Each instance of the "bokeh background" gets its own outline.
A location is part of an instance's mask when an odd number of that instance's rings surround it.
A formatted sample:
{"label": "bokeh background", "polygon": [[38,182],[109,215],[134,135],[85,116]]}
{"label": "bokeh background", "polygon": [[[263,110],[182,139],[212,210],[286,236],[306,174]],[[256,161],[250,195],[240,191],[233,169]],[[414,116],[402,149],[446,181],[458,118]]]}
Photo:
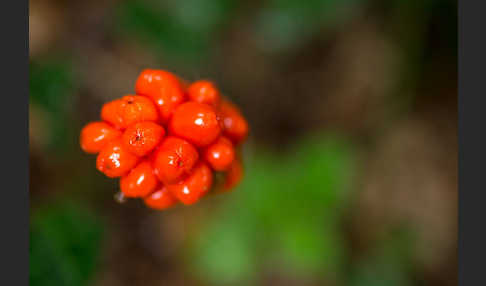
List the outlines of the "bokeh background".
{"label": "bokeh background", "polygon": [[[457,243],[457,1],[444,0],[271,0],[263,1],[199,0],[137,1],[93,0],[30,0],[30,48],[30,285],[104,285],[335,285],[368,286],[457,285],[456,257]],[[134,91],[135,78],[143,68],[168,69],[190,80],[212,78],[226,95],[240,106],[252,129],[244,151],[245,180],[232,193],[208,197],[192,207],[179,207],[163,212],[150,211],[138,200],[119,205],[112,198],[119,184],[95,171],[95,157],[81,153],[78,142],[81,126],[98,118],[102,103]]]}

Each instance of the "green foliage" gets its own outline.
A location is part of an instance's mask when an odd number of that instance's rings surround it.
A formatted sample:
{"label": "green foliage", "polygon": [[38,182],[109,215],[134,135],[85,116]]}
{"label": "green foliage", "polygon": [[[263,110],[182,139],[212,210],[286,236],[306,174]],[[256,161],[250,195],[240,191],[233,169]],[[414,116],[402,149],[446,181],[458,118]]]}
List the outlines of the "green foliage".
{"label": "green foliage", "polygon": [[256,30],[263,48],[273,51],[286,50],[299,46],[303,44],[322,29],[327,30],[333,28],[351,18],[353,10],[359,8],[363,1],[359,0],[312,0],[306,1],[304,6],[301,1],[287,0],[272,0],[260,12],[257,23]]}
{"label": "green foliage", "polygon": [[252,279],[255,272],[257,263],[255,255],[255,242],[253,239],[252,228],[246,228],[240,224],[235,224],[233,219],[224,219],[213,224],[200,238],[197,242],[197,255],[194,255],[197,272],[204,279],[216,283],[226,284],[247,282]]}
{"label": "green foliage", "polygon": [[29,72],[30,98],[33,102],[42,106],[46,109],[52,112],[62,112],[66,107],[66,98],[72,90],[73,88],[72,76],[69,64],[65,62],[52,60],[54,61],[38,62],[31,62]]}
{"label": "green foliage", "polygon": [[412,251],[411,246],[413,242],[409,232],[404,229],[396,232],[390,237],[381,242],[355,265],[354,270],[350,276],[350,281],[349,285],[354,286],[406,286],[413,285],[413,281],[411,281],[410,268],[411,263],[410,259]]}
{"label": "green foliage", "polygon": [[73,106],[72,100],[75,89],[74,75],[72,73],[72,69],[70,64],[64,60],[58,59],[52,60],[35,61],[30,63],[29,74],[30,103],[41,109],[46,115],[47,128],[49,128],[48,149],[53,150],[55,149],[58,154],[61,151],[65,151],[69,144],[73,142],[72,138],[77,138],[77,134],[72,129],[72,119],[71,117]]}
{"label": "green foliage", "polygon": [[98,219],[88,211],[75,204],[64,202],[62,204],[46,207],[33,213],[30,224],[30,243],[29,247],[30,259],[30,285],[35,286],[67,285],[72,286],[86,285],[94,273],[99,252],[102,233],[102,227]]}
{"label": "green foliage", "polygon": [[229,199],[219,212],[215,213],[215,219],[207,220],[213,224],[208,225],[193,243],[194,266],[203,278],[213,284],[229,284],[244,281],[252,281],[262,269],[272,270],[274,261],[281,264],[284,273],[312,277],[340,270],[344,254],[343,239],[339,227],[342,207],[348,199],[348,181],[353,172],[352,149],[345,141],[335,138],[312,138],[302,142],[289,152],[293,156],[280,156],[266,152],[257,151],[245,161],[245,178],[241,185],[232,193],[227,195]]}
{"label": "green foliage", "polygon": [[237,1],[227,0],[188,0],[184,1],[172,0],[170,2],[169,9],[174,18],[177,22],[191,30],[206,34],[209,34],[219,29],[224,27],[224,23],[229,20],[236,6]]}
{"label": "green foliage", "polygon": [[176,61],[180,64],[187,63],[196,64],[206,57],[210,51],[210,45],[215,32],[219,30],[230,17],[234,7],[234,2],[227,0],[192,0],[188,1],[170,1],[163,6],[149,1],[131,1],[121,2],[116,10],[117,31],[118,35],[134,38],[155,50],[155,55],[166,55],[164,61]]}

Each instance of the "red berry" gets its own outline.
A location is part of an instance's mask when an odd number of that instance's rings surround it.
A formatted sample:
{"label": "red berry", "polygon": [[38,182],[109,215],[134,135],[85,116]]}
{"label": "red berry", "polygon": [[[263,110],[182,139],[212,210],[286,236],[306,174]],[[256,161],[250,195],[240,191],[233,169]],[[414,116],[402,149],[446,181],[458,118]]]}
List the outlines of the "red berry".
{"label": "red berry", "polygon": [[136,155],[141,157],[146,155],[150,153],[160,142],[165,133],[165,131],[163,127],[153,122],[147,121],[143,121],[130,125],[124,132],[122,136],[122,142],[126,147],[129,151]]}
{"label": "red berry", "polygon": [[227,136],[236,144],[238,144],[245,140],[248,134],[248,124],[246,120],[241,113],[237,107],[228,101],[222,100],[220,107],[220,112],[219,114],[222,121],[223,129],[223,133]]}
{"label": "red berry", "polygon": [[101,113],[101,119],[110,123],[119,129],[124,129],[134,123],[142,121],[157,121],[159,117],[155,106],[150,99],[142,96],[128,95],[107,103],[103,107]]}
{"label": "red berry", "polygon": [[98,170],[103,173],[107,176],[113,178],[122,176],[128,173],[137,163],[138,157],[129,152],[123,145],[120,139],[115,139],[107,144],[100,152],[97,158],[96,165]]}
{"label": "red berry", "polygon": [[188,93],[190,100],[201,103],[207,104],[216,107],[220,104],[220,94],[217,88],[212,82],[204,80],[200,80],[193,83],[188,87]]}
{"label": "red berry", "polygon": [[223,186],[223,190],[229,190],[233,188],[237,185],[238,185],[241,180],[243,176],[243,170],[242,165],[240,160],[236,159],[236,161],[235,159],[228,170],[227,169],[225,181]]}
{"label": "red berry", "polygon": [[162,187],[154,192],[148,196],[144,198],[144,203],[151,208],[158,210],[163,210],[171,207],[177,203],[178,202],[176,198],[169,192],[167,187],[166,186],[162,186]]}
{"label": "red berry", "polygon": [[186,97],[183,86],[180,81],[176,76],[169,72],[161,70],[145,69],[139,76],[136,82],[135,89],[137,94],[144,95],[151,98],[158,108],[161,119],[163,123],[166,123],[169,119],[176,107],[185,101]]}
{"label": "red berry", "polygon": [[156,175],[158,176],[161,181],[167,184],[173,183],[180,180],[184,176],[188,174],[197,162],[199,155],[195,147],[185,140],[172,136],[165,138],[160,146],[155,153],[153,163]]}
{"label": "red berry", "polygon": [[86,125],[81,131],[80,142],[81,147],[84,152],[94,154],[100,152],[103,147],[109,142],[121,136],[121,132],[117,130],[108,124],[104,122],[91,122]]}
{"label": "red berry", "polygon": [[194,204],[195,203],[210,190],[212,183],[213,179],[213,175],[211,170],[207,164],[203,162],[199,162],[194,168],[192,172],[188,177],[181,181],[175,184],[169,185],[168,186],[169,191],[181,202],[186,205]]}
{"label": "red berry", "polygon": [[120,180],[120,188],[123,193],[126,197],[144,197],[150,194],[156,189],[158,182],[157,178],[154,173],[151,164],[147,161],[143,161],[130,171],[127,175],[123,176]]}
{"label": "red berry", "polygon": [[217,138],[221,131],[219,123],[214,109],[208,105],[195,102],[188,102],[181,105],[175,110],[172,118],[169,124],[169,130],[173,134],[181,137],[200,147],[206,146],[213,142]]}
{"label": "red berry", "polygon": [[235,157],[235,151],[233,145],[230,140],[223,136],[221,136],[213,143],[207,147],[204,151],[204,156],[205,160],[209,163],[212,168],[217,171],[223,171],[229,168]]}

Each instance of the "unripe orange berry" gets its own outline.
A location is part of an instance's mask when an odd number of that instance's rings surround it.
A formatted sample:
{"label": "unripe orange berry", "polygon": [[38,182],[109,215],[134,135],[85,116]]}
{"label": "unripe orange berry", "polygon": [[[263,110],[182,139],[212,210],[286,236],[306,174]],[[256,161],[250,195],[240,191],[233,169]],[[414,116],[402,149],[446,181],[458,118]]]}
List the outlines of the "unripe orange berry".
{"label": "unripe orange berry", "polygon": [[238,185],[241,180],[243,176],[243,168],[240,160],[239,159],[235,159],[226,173],[225,181],[223,185],[223,190],[229,190],[233,188]]}
{"label": "unripe orange berry", "polygon": [[81,131],[80,142],[81,147],[84,152],[94,154],[100,152],[103,147],[109,142],[121,136],[121,132],[108,124],[104,122],[91,122],[86,125]]}
{"label": "unripe orange berry", "polygon": [[162,123],[166,123],[169,119],[176,107],[185,101],[186,97],[184,88],[180,81],[176,76],[169,72],[161,70],[145,69],[139,76],[135,85],[136,94],[147,96],[151,98],[158,108]]}
{"label": "unripe orange berry", "polygon": [[147,196],[155,190],[157,186],[158,182],[157,178],[154,173],[150,162],[146,161],[142,161],[126,175],[120,179],[120,188],[123,193],[126,197],[143,197]]}
{"label": "unripe orange berry", "polygon": [[217,138],[221,131],[221,129],[214,109],[208,105],[195,102],[187,102],[177,107],[169,124],[169,129],[171,133],[185,139],[199,147],[207,146]]}
{"label": "unripe orange berry", "polygon": [[102,149],[98,155],[97,159],[96,164],[98,170],[103,173],[107,176],[111,178],[118,177],[122,176],[128,173],[137,163],[138,157],[127,150],[121,142],[121,139],[118,138],[110,142]]}
{"label": "unripe orange berry", "polygon": [[153,122],[149,121],[144,121],[130,125],[124,132],[122,136],[122,142],[126,147],[129,151],[136,155],[141,157],[146,155],[150,153],[160,142],[162,138],[165,134],[165,131],[163,127]]}
{"label": "unripe orange berry", "polygon": [[195,147],[184,139],[171,136],[169,136],[164,139],[154,155],[153,164],[156,174],[162,182],[169,184],[180,180],[184,176],[188,174],[197,162],[199,155]]}
{"label": "unripe orange berry", "polygon": [[169,185],[168,186],[169,191],[181,202],[186,205],[194,204],[195,203],[210,190],[213,180],[213,174],[211,170],[207,164],[203,162],[199,162],[194,168],[192,172],[188,177],[181,181],[175,184]]}
{"label": "unripe orange berry", "polygon": [[245,140],[248,134],[248,124],[246,120],[241,113],[237,107],[228,101],[223,100],[220,105],[219,112],[220,120],[222,120],[223,129],[223,133],[227,136],[236,144],[238,144]]}
{"label": "unripe orange berry", "polygon": [[188,93],[189,99],[193,101],[210,105],[217,107],[220,102],[220,95],[219,91],[215,85],[211,82],[206,80],[200,80],[192,83],[188,88]]}
{"label": "unripe orange berry", "polygon": [[144,203],[151,208],[158,210],[163,210],[171,207],[177,203],[178,202],[176,198],[169,192],[167,187],[165,185],[161,185],[163,186],[148,196],[147,195],[144,199]]}
{"label": "unripe orange berry", "polygon": [[118,99],[114,100],[105,104],[102,108],[101,115],[102,119],[110,123],[119,129],[124,129],[134,123],[142,121],[157,121],[159,117],[158,114],[157,109],[151,100],[143,96],[128,95]]}
{"label": "unripe orange berry", "polygon": [[235,151],[233,145],[230,140],[223,136],[220,136],[216,141],[207,147],[204,151],[204,155],[205,160],[209,163],[212,168],[217,171],[223,171],[229,168],[235,157]]}

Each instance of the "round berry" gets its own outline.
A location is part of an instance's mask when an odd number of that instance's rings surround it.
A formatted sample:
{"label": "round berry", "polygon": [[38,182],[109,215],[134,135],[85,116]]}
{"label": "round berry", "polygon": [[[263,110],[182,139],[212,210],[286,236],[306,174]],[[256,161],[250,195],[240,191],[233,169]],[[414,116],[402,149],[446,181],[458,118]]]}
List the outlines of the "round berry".
{"label": "round berry", "polygon": [[143,96],[128,95],[107,103],[102,107],[101,118],[115,126],[116,128],[123,129],[134,123],[142,121],[156,121],[159,119],[157,109],[150,99]]}
{"label": "round berry", "polygon": [[220,102],[220,95],[219,91],[215,85],[211,82],[206,80],[200,80],[191,84],[188,88],[188,93],[189,99],[193,101],[210,105],[217,107]]}
{"label": "round berry", "polygon": [[171,73],[166,71],[161,70],[145,69],[139,76],[136,82],[135,89],[137,94],[147,96],[151,98],[158,108],[161,119],[163,123],[167,123],[169,119],[176,107],[185,101],[186,97],[183,85],[177,77]]}
{"label": "round berry", "polygon": [[128,173],[137,163],[138,157],[128,151],[121,142],[121,139],[118,138],[110,142],[102,149],[98,155],[97,159],[96,164],[98,170],[103,173],[107,176],[111,178],[118,177],[122,176]]}
{"label": "round berry", "polygon": [[238,185],[241,180],[243,176],[243,170],[242,165],[240,160],[236,159],[236,161],[235,159],[228,170],[227,170],[224,184],[223,185],[223,190],[229,190],[233,188]]}
{"label": "round berry", "polygon": [[189,173],[196,163],[199,156],[195,147],[187,141],[177,137],[169,136],[164,139],[155,153],[153,161],[155,172],[161,181],[167,184],[173,183],[179,180]]}
{"label": "round berry", "polygon": [[204,151],[204,155],[203,155],[205,159],[215,171],[223,171],[229,168],[235,157],[235,151],[233,145],[230,140],[223,136],[221,136],[213,143],[207,147]]}
{"label": "round berry", "polygon": [[151,164],[147,161],[143,161],[130,171],[127,175],[123,176],[120,180],[120,188],[123,193],[126,197],[144,197],[148,195],[154,191],[157,187],[158,181],[153,171]]}
{"label": "round berry", "polygon": [[201,147],[206,146],[213,142],[217,138],[221,131],[214,109],[208,105],[195,102],[186,102],[178,107],[175,111],[169,124],[169,129],[172,133],[189,141],[197,146]]}
{"label": "round berry", "polygon": [[102,108],[101,113],[101,119],[111,124],[115,127],[121,130],[124,126],[123,116],[123,112],[125,104],[121,99],[115,99],[115,100],[105,103]]}
{"label": "round berry", "polygon": [[143,121],[130,125],[124,132],[122,136],[122,142],[126,147],[129,151],[136,155],[141,157],[146,155],[150,153],[160,142],[165,133],[165,131],[163,127],[153,122],[149,121]]}
{"label": "round berry", "polygon": [[248,134],[248,124],[246,120],[241,113],[237,107],[228,101],[223,100],[220,105],[219,114],[223,127],[223,133],[227,136],[236,144],[238,144],[245,140]]}
{"label": "round berry", "polygon": [[178,202],[176,198],[169,192],[167,187],[166,186],[162,186],[162,187],[144,198],[144,203],[149,207],[153,209],[159,210],[163,210],[171,207],[177,203]]}
{"label": "round berry", "polygon": [[100,152],[103,147],[109,142],[121,136],[121,132],[108,124],[104,122],[91,122],[86,125],[81,131],[80,142],[81,147],[84,152],[94,154]]}
{"label": "round berry", "polygon": [[213,174],[211,170],[207,164],[203,162],[199,162],[194,168],[192,172],[188,177],[181,181],[175,184],[169,185],[168,186],[169,191],[181,202],[186,205],[194,204],[195,203],[210,190],[213,180]]}

